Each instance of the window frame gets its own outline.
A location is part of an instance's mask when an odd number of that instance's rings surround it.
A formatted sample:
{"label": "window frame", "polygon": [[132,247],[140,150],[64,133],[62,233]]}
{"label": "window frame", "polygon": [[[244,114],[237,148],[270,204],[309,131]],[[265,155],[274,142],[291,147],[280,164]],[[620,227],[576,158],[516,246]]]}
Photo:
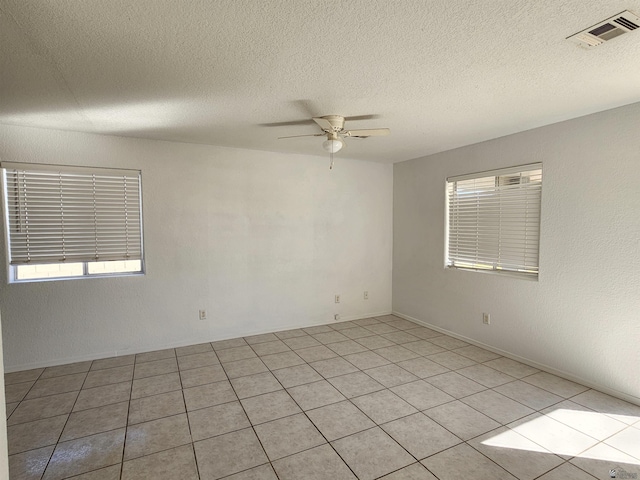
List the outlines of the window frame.
{"label": "window frame", "polygon": [[[144,276],[146,272],[144,245],[142,191],[142,171],[137,169],[121,169],[72,165],[43,164],[10,162],[2,161],[0,165],[3,221],[5,249],[5,257],[8,283],[13,284],[94,278]],[[8,182],[7,172],[15,169],[27,171],[55,171],[76,173],[80,175],[92,174],[109,176],[115,173],[137,178],[137,193],[133,198],[137,198],[134,205],[139,212],[139,256],[130,259],[122,258],[108,258],[104,260],[86,260],[75,258],[57,261],[37,260],[11,264],[11,230],[9,217]],[[48,276],[25,278],[19,279],[18,267],[33,266],[66,265],[82,265],[82,274],[72,275]],[[108,270],[108,263],[127,262],[139,262],[140,270],[120,271],[103,271],[94,273],[89,272],[91,264],[104,264],[106,270]],[[126,210],[125,215],[132,210]],[[121,268],[127,268],[124,264]]]}
{"label": "window frame", "polygon": [[[542,161],[535,163],[448,177],[445,181],[445,231],[444,266],[446,270],[452,270],[478,272],[493,274],[537,281],[540,273],[540,251],[542,200],[543,168]],[[525,223],[523,227],[523,233],[526,237],[527,229],[535,225],[535,230],[537,234],[536,243],[536,260],[535,271],[521,269],[505,268],[498,263],[480,262],[466,266],[463,261],[456,263],[451,254],[451,230],[452,226],[451,215],[451,202],[450,185],[455,182],[484,179],[490,177],[494,177],[494,188],[505,186],[499,184],[499,177],[520,175],[524,173],[540,170],[539,180],[534,180],[528,188],[537,195],[538,205],[531,209],[537,213],[537,223]],[[500,235],[502,212],[496,216],[500,225],[497,232],[493,232],[497,238],[493,247],[499,253],[502,247],[502,239]],[[527,194],[519,196],[519,200],[524,201]],[[526,255],[526,245],[523,249],[523,255]],[[517,185],[528,185],[522,182]],[[524,208],[529,208],[525,203]],[[500,258],[500,253],[495,257]],[[501,200],[498,194],[497,200]]]}

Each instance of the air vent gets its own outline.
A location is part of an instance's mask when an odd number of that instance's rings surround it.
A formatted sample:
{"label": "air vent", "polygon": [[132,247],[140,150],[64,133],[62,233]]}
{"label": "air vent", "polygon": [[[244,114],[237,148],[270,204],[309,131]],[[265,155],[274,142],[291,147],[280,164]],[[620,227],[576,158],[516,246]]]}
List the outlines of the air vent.
{"label": "air vent", "polygon": [[591,47],[597,46],[616,37],[632,31],[640,27],[640,17],[629,11],[625,11],[621,13],[592,26],[567,38],[569,40],[582,46]]}

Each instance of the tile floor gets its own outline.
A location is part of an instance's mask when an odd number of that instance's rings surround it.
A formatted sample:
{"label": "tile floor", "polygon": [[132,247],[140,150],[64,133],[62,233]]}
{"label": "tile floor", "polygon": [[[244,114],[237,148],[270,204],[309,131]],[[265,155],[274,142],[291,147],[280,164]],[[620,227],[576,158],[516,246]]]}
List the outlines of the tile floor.
{"label": "tile floor", "polygon": [[577,480],[610,477],[610,470],[615,469],[619,478],[640,478],[640,408],[394,316],[372,318],[41,369],[12,373],[5,375],[11,479],[129,480],[134,479],[325,480],[384,478],[388,480],[465,479]]}

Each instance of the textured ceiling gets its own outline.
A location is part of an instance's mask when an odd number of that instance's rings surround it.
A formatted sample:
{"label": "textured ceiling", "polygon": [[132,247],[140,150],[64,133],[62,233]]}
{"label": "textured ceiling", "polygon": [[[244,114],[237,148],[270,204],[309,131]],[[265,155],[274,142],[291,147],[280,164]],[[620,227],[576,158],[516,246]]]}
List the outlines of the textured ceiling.
{"label": "textured ceiling", "polygon": [[268,126],[264,124],[306,119],[314,115],[340,114],[346,116],[377,114],[379,118],[347,124],[349,128],[390,127],[391,136],[351,140],[339,156],[384,162],[401,161],[630,103],[640,101],[640,31],[627,34],[588,51],[566,41],[565,37],[626,9],[640,13],[640,0],[505,0],[501,1],[417,0],[85,0],[0,0],[0,123],[33,126],[285,152],[323,154],[320,137],[278,140],[278,136],[317,133],[316,125]]}

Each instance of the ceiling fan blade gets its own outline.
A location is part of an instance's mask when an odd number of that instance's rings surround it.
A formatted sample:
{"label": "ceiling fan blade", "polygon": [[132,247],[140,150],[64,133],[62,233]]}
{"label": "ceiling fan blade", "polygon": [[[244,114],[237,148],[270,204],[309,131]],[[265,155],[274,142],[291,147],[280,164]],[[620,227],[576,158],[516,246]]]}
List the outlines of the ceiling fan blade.
{"label": "ceiling fan blade", "polygon": [[345,117],[345,121],[354,121],[365,120],[376,119],[380,118],[380,115],[375,114],[371,114],[369,115],[365,115],[353,116]]}
{"label": "ceiling fan blade", "polygon": [[359,137],[380,136],[384,136],[389,135],[390,131],[388,128],[380,128],[376,129],[368,129],[350,130],[343,133],[344,136],[353,137]]}
{"label": "ceiling fan blade", "polygon": [[272,127],[288,126],[307,125],[311,125],[315,123],[310,119],[305,119],[307,120],[303,120],[291,121],[281,122],[267,123],[259,124],[259,126]]}
{"label": "ceiling fan blade", "polygon": [[314,134],[298,135],[290,136],[278,137],[278,139],[294,138],[301,137],[323,136],[326,134],[322,133],[317,133],[319,134]]}
{"label": "ceiling fan blade", "polygon": [[313,117],[312,119],[318,124],[323,131],[333,131],[333,127],[331,123],[326,119],[321,117]]}

